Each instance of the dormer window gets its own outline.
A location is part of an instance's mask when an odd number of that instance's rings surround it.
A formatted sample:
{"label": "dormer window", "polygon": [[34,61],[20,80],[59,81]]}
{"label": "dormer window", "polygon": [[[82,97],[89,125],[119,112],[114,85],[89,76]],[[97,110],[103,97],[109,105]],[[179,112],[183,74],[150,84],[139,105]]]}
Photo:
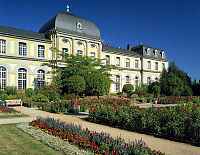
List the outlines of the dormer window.
{"label": "dormer window", "polygon": [[165,52],[163,50],[161,53],[161,57],[164,58],[165,58]]}
{"label": "dormer window", "polygon": [[82,25],[79,21],[77,24],[77,28],[78,30],[82,30]]}
{"label": "dormer window", "polygon": [[148,49],[145,49],[146,53],[146,55],[150,55],[150,48],[146,48]]}
{"label": "dormer window", "polygon": [[157,56],[158,52],[158,50],[154,50],[153,54],[154,52],[154,56]]}

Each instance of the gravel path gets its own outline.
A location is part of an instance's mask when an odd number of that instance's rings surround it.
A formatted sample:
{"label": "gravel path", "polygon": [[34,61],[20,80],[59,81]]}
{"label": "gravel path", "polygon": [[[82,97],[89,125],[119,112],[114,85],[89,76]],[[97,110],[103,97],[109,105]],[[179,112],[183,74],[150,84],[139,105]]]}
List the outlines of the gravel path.
{"label": "gravel path", "polygon": [[175,142],[147,135],[133,132],[131,132],[119,129],[113,128],[106,126],[88,122],[81,119],[75,116],[58,114],[54,114],[30,108],[20,107],[16,107],[15,110],[16,110],[23,113],[24,114],[29,115],[34,119],[39,116],[40,117],[52,117],[56,119],[59,119],[67,123],[71,123],[78,124],[85,128],[87,128],[90,130],[99,132],[103,131],[104,132],[109,133],[114,137],[121,137],[128,141],[142,138],[152,149],[159,150],[162,152],[164,152],[168,155],[200,155],[200,147],[190,146],[192,145],[181,143]]}

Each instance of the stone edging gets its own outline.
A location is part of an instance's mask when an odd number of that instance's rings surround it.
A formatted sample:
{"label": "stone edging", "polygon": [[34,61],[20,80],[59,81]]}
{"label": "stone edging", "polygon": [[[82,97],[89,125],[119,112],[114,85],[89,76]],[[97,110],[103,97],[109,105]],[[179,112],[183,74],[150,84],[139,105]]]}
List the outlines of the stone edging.
{"label": "stone edging", "polygon": [[93,155],[93,153],[87,151],[81,150],[77,147],[73,145],[70,144],[70,143],[59,138],[44,132],[41,130],[28,125],[28,123],[20,123],[22,124],[18,124],[15,126],[36,139],[36,140],[40,141],[45,144],[57,151],[59,151],[66,155]]}

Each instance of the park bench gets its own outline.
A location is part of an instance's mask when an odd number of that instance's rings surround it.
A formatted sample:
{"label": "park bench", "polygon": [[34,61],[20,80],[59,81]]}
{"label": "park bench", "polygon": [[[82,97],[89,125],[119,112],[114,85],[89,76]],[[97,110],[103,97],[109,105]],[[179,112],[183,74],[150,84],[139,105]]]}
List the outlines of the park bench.
{"label": "park bench", "polygon": [[22,102],[20,98],[19,100],[5,100],[6,104],[6,106],[22,106]]}

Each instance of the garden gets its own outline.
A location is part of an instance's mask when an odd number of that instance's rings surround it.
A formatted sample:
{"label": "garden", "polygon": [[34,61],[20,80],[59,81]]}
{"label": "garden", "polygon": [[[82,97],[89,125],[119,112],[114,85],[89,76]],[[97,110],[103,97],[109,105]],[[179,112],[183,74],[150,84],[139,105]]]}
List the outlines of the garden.
{"label": "garden", "polygon": [[38,128],[45,132],[49,134],[60,138],[67,141],[72,144],[77,146],[81,149],[88,150],[92,152],[93,154],[112,155],[125,155],[123,154],[132,155],[165,155],[159,151],[152,150],[147,146],[143,140],[136,140],[128,143],[124,140],[121,138],[112,138],[109,134],[105,133],[100,133],[93,131],[89,131],[87,128],[85,129],[80,126],[75,125],[71,124],[66,124],[57,120],[50,118],[38,118],[38,119],[30,123],[30,125],[36,128]]}
{"label": "garden", "polygon": [[[53,113],[76,114],[80,114],[80,112],[85,112],[89,114],[86,120],[96,123],[127,130],[151,135],[180,142],[188,143],[193,145],[200,146],[200,82],[194,81],[192,82],[189,76],[178,68],[172,63],[169,67],[168,71],[164,70],[159,82],[154,82],[149,85],[140,85],[135,87],[130,84],[124,85],[122,92],[115,94],[109,94],[110,82],[108,71],[114,66],[102,66],[98,60],[85,57],[73,56],[68,56],[66,60],[67,67],[60,68],[54,63],[49,65],[54,68],[55,76],[51,84],[41,88],[29,89],[23,91],[19,91],[14,87],[7,87],[4,91],[0,91],[0,99],[4,101],[10,99],[21,99],[24,107],[37,108],[40,110]],[[86,150],[98,154],[109,154],[116,155],[120,154],[151,155],[162,155],[163,153],[152,150],[141,140],[128,143],[121,138],[115,139],[105,133],[97,133],[72,124],[66,124],[53,119],[44,119],[40,118],[30,124],[34,128],[40,129],[49,135],[53,135],[78,147],[82,150]],[[4,106],[0,106],[0,119],[2,114],[6,114],[6,118],[10,114],[17,115],[17,112]],[[161,107],[141,108],[137,105],[149,103],[155,105],[169,105],[169,107]]]}

